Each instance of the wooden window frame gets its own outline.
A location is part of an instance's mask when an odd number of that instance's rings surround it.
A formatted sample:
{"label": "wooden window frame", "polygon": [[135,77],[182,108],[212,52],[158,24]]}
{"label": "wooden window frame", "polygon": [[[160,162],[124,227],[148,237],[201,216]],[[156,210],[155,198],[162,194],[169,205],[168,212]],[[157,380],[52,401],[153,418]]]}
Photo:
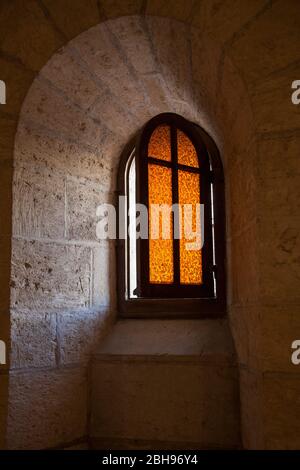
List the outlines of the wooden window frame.
{"label": "wooden window frame", "polygon": [[[148,262],[137,263],[138,275],[143,285],[142,292],[147,297],[128,298],[127,285],[129,274],[126,259],[129,255],[126,251],[127,242],[118,237],[117,244],[117,280],[118,308],[121,316],[129,318],[204,318],[221,317],[226,314],[225,239],[225,225],[224,182],[222,162],[217,148],[211,137],[200,127],[173,113],[163,113],[150,120],[143,128],[128,144],[122,154],[119,168],[117,192],[119,196],[125,195],[128,184],[128,169],[135,150],[137,178],[147,182],[147,166],[150,159],[147,154],[148,142],[152,133],[156,127],[162,124],[169,124],[172,129],[178,128],[184,132],[192,141],[196,148],[199,157],[201,153],[202,162],[199,158],[200,170],[206,179],[201,179],[200,191],[203,186],[205,193],[200,194],[200,199],[206,200],[208,196],[208,189],[213,182],[214,231],[215,265],[206,257],[204,248],[203,256],[204,278],[209,270],[213,271],[216,278],[216,296],[212,296],[212,284],[201,289],[202,286],[183,286],[182,292],[176,298],[167,296],[174,286],[161,286],[157,285],[148,287],[146,279],[149,279]],[[211,244],[208,248],[211,257],[212,251],[212,240],[206,236],[211,233],[210,220],[210,204],[205,219],[205,243]],[[143,184],[143,190],[139,192],[139,184],[137,188],[137,201],[144,203],[148,201],[148,184]],[[149,255],[149,240],[138,240],[137,247],[137,259],[139,259],[141,250]],[[176,173],[183,166],[174,161],[170,162],[160,160],[158,164],[168,167],[172,166]],[[172,131],[172,152],[175,152],[174,145],[174,131]],[[188,166],[188,171],[199,171]],[[126,220],[126,230],[128,226],[128,220]],[[178,287],[174,288],[178,291]]]}

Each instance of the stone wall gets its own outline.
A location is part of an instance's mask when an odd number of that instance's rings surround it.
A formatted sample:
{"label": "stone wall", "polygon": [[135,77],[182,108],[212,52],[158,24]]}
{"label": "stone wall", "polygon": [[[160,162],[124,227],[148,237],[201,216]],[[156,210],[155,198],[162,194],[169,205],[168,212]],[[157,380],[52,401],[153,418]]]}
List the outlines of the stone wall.
{"label": "stone wall", "polygon": [[[243,440],[246,447],[275,448],[299,447],[299,405],[296,394],[299,383],[298,369],[289,362],[290,346],[299,329],[299,247],[298,186],[299,108],[290,103],[290,84],[298,76],[300,16],[298,0],[252,0],[219,2],[215,0],[173,1],[169,9],[159,0],[102,1],[60,0],[13,0],[0,5],[0,48],[1,78],[7,84],[7,104],[0,107],[0,216],[0,324],[1,338],[14,345],[11,353],[10,394],[8,398],[8,366],[0,366],[0,447],[4,447],[7,407],[10,411],[8,438],[8,447],[47,447],[76,439],[85,435],[85,384],[85,360],[113,307],[114,284],[100,288],[103,271],[114,273],[113,249],[94,240],[94,205],[99,198],[114,197],[114,179],[120,150],[133,132],[152,115],[169,110],[195,120],[210,132],[220,147],[225,168],[228,229],[228,287],[230,319],[241,370],[241,399]],[[60,391],[77,382],[78,400],[68,400],[67,413],[77,418],[77,423],[70,422],[58,436],[54,431],[61,423],[60,412],[67,405]],[[53,430],[44,434],[32,424],[30,444],[22,431],[30,403],[37,403],[37,424],[42,420]],[[14,138],[22,104],[26,94],[15,144],[13,246],[13,260],[10,264],[12,184]],[[136,14],[143,16],[104,22],[81,35],[54,55],[58,49],[80,33],[108,18]],[[49,401],[47,381],[52,373],[54,378],[51,391],[60,401]],[[147,15],[174,17],[182,22],[154,19]],[[66,274],[51,282],[57,272]],[[27,384],[32,383],[33,395]]]}
{"label": "stone wall", "polygon": [[97,449],[205,449],[233,449],[241,447],[240,430],[239,374],[233,342],[227,319],[177,320],[123,320],[118,321],[112,330],[97,348],[92,360],[91,375],[90,437],[91,447]]}
{"label": "stone wall", "polygon": [[[127,17],[123,19],[108,21],[90,29],[69,43],[50,59],[33,83],[22,107],[15,143],[13,215],[13,237],[11,287],[11,375],[38,377],[40,368],[58,369],[63,381],[70,365],[78,372],[84,367],[86,359],[115,312],[116,271],[113,242],[96,240],[96,210],[98,203],[115,201],[116,175],[121,151],[133,134],[151,117],[161,112],[176,112],[200,124],[215,134],[220,146],[224,147],[224,165],[228,165],[224,136],[229,129],[224,130],[221,115],[227,113],[227,124],[235,131],[241,131],[231,126],[236,117],[224,99],[216,100],[217,75],[203,68],[203,59],[213,47],[208,39],[204,40],[196,28],[188,28],[179,22],[156,18]],[[15,406],[11,406],[9,428],[10,447],[28,446],[15,431],[19,419],[23,424],[24,414],[15,412]],[[243,85],[229,60],[224,65],[226,87],[243,97],[245,93]],[[42,446],[41,435],[35,442],[34,429],[39,429],[33,419],[31,425],[32,446]],[[52,403],[44,409],[46,419],[51,426]],[[11,391],[11,405],[18,399],[12,382]],[[244,128],[248,143],[251,126],[250,120]],[[198,96],[195,83],[203,83],[202,94]],[[70,427],[69,441],[79,438]],[[82,408],[84,400],[78,395],[78,409]],[[30,401],[29,397],[23,403],[25,413]],[[215,114],[210,117],[213,101],[215,99]],[[44,447],[51,442],[45,437]],[[59,388],[55,393],[59,404]],[[235,144],[242,150],[243,142]],[[214,45],[216,54],[222,54]]]}

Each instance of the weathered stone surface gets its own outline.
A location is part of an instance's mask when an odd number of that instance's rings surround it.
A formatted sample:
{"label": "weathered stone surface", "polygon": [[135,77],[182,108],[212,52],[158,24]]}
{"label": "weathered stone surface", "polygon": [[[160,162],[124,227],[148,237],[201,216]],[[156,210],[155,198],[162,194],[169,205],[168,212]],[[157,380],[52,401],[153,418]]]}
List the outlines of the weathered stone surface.
{"label": "weathered stone surface", "polygon": [[[118,140],[128,142],[137,130],[136,118],[131,113],[130,107],[127,111],[118,100],[112,98],[112,97],[106,90],[102,90],[94,96],[94,100],[88,111],[89,115],[95,119],[95,120],[100,119],[111,133],[109,140],[110,143],[117,140],[115,136],[118,136]],[[111,145],[108,146],[108,151],[111,152]]]}
{"label": "weathered stone surface", "polygon": [[59,342],[59,363],[65,365],[69,364],[84,363],[88,362],[92,353],[109,327],[109,321],[108,312],[88,311],[81,311],[83,312],[62,313],[57,315]]}
{"label": "weathered stone surface", "polygon": [[115,17],[126,15],[124,16],[139,14],[142,8],[142,0],[101,0],[101,5],[106,16],[110,18]]}
{"label": "weathered stone surface", "polygon": [[[0,236],[0,314],[4,313],[7,314],[9,307],[9,298],[10,290],[9,286],[10,282],[10,263],[11,241],[10,237],[6,237]],[[4,332],[4,331],[0,330],[2,334],[1,333],[1,338]]]}
{"label": "weathered stone surface", "polygon": [[213,447],[233,448],[239,445],[238,395],[236,369],[216,365],[204,366],[199,363],[199,357],[195,356],[195,361],[190,363],[174,361],[166,358],[157,361],[126,359],[122,361],[97,361],[93,367],[92,390],[92,414],[91,437],[137,439],[146,441],[189,442],[202,448]]}
{"label": "weathered stone surface", "polygon": [[44,65],[46,61],[62,44],[62,39],[46,17],[38,2],[31,0],[24,2],[21,0],[17,0],[13,2],[6,2],[2,3],[0,13],[0,37],[1,49],[12,56],[15,56],[27,65],[34,70],[38,70]]}
{"label": "weathered stone surface", "polygon": [[123,148],[123,144],[109,134],[106,140],[102,140],[102,145],[96,149],[90,148],[88,141],[85,146],[76,141],[68,140],[63,136],[59,136],[41,129],[23,123],[19,126],[15,144],[16,166],[29,165],[33,163],[40,165],[50,171],[54,170],[63,177],[70,176],[98,179],[103,190],[115,189],[115,171],[117,163],[113,163],[112,160],[117,160]]}
{"label": "weathered stone surface", "polygon": [[0,58],[1,80],[5,81],[6,87],[6,102],[5,107],[1,106],[1,110],[3,109],[7,113],[9,113],[17,117],[18,113],[19,113],[24,99],[33,80],[36,74],[22,66],[22,64],[18,64],[17,61],[12,61],[6,60],[2,57]]}
{"label": "weathered stone surface", "polygon": [[241,411],[241,428],[243,443],[243,447],[246,449],[254,449],[259,450],[264,449],[264,436],[263,403],[263,393],[262,374],[246,369],[240,369],[240,389]]}
{"label": "weathered stone surface", "polygon": [[1,374],[0,377],[0,448],[1,450],[6,449],[6,439],[7,419],[7,410],[8,396],[9,378],[8,374]]}
{"label": "weathered stone surface", "polygon": [[150,357],[154,360],[158,359],[163,356],[175,361],[181,359],[201,356],[201,363],[213,361],[221,363],[234,365],[236,358],[231,335],[228,324],[226,320],[195,320],[181,319],[180,321],[168,320],[147,320],[147,326],[145,329],[145,321],[141,319],[135,320],[136,319],[122,320],[119,319],[114,325],[112,329],[102,342],[98,347],[95,356],[96,360],[101,360],[101,357],[108,355],[121,357]]}
{"label": "weathered stone surface", "polygon": [[114,240],[107,242],[102,242],[100,245],[93,248],[93,284],[92,299],[91,301],[94,308],[105,307],[109,307],[113,312],[116,307],[116,299],[117,295],[116,286],[116,272],[117,268],[115,251],[116,249]]}
{"label": "weathered stone surface", "polygon": [[264,0],[243,0],[243,2],[239,2],[238,0],[226,0],[221,2],[217,0],[205,0],[203,1],[198,1],[196,5],[193,9],[192,24],[196,26],[206,34],[210,33],[214,34],[217,40],[222,43],[231,39],[234,34],[243,31],[243,27],[252,20],[254,20],[256,15],[266,4]]}
{"label": "weathered stone surface", "polygon": [[84,437],[87,432],[86,424],[87,414],[87,407],[86,403],[87,391],[86,373],[84,369],[69,368],[71,369],[47,370],[32,372],[15,372],[10,374],[10,384],[8,430],[8,448],[13,449],[42,449],[54,447]]}
{"label": "weathered stone surface", "polygon": [[43,0],[43,3],[46,7],[55,23],[67,38],[70,39],[93,26],[104,19],[100,16],[97,4],[97,0]]}
{"label": "weathered stone surface", "polygon": [[261,449],[290,450],[299,448],[299,422],[298,418],[299,414],[299,376],[294,374],[270,372],[263,375],[259,373],[245,369],[241,371],[241,398],[243,442],[245,449]]}
{"label": "weathered stone surface", "polygon": [[39,166],[32,166],[28,167],[19,167],[15,169],[14,178],[13,226],[13,232],[15,236],[24,236],[36,238],[42,238],[63,239],[65,232],[65,182],[62,177],[49,169]]}
{"label": "weathered stone surface", "polygon": [[[226,55],[220,62],[218,66],[218,80],[216,94],[216,99],[218,104],[216,108],[215,114],[220,125],[223,130],[225,143],[229,150],[230,154],[228,159],[232,162],[238,158],[242,159],[245,158],[243,154],[248,148],[249,144],[253,139],[254,131],[252,110],[249,97],[239,71],[235,65]],[[226,121],[226,126],[223,125]]]}
{"label": "weathered stone surface", "polygon": [[256,123],[257,131],[262,133],[271,132],[286,131],[292,129],[300,129],[300,107],[292,103],[291,97],[294,90],[291,87],[292,83],[299,74],[299,64],[287,70],[283,70],[280,74],[276,74],[264,80],[258,80],[256,84],[250,89],[253,108],[256,116]]}
{"label": "weathered stone surface", "polygon": [[297,374],[298,370],[296,366],[292,364],[291,359],[292,352],[291,345],[294,340],[297,339],[297,331],[299,331],[299,307],[292,303],[285,305],[262,305],[258,301],[257,304],[239,305],[233,305],[230,309],[230,321],[234,335],[234,339],[241,367],[264,372],[275,371],[288,372]]}
{"label": "weathered stone surface", "polygon": [[67,48],[63,48],[49,60],[41,72],[41,76],[45,77],[66,95],[70,99],[84,110],[88,109],[95,99],[95,97],[101,93],[101,89],[99,86],[75,59],[69,52]]}
{"label": "weathered stone surface", "polygon": [[87,65],[93,72],[102,85],[120,101],[124,107],[130,109],[133,114],[144,112],[150,104],[147,100],[146,93],[142,81],[138,81],[138,78],[133,69],[128,63],[122,52],[122,44],[110,33],[107,25],[103,26],[100,25],[90,30],[75,40],[74,47]]}
{"label": "weathered stone surface", "polygon": [[193,5],[196,3],[192,0],[188,0],[183,2],[182,0],[170,0],[167,2],[163,2],[159,0],[148,0],[146,8],[146,14],[154,16],[170,17],[180,21],[186,21],[190,19],[192,11]]}
{"label": "weathered stone surface", "polygon": [[54,367],[56,364],[56,351],[57,347],[56,338],[56,319],[55,315],[39,313],[34,315],[17,313],[12,313],[11,318],[11,355],[10,359],[12,368],[17,369],[29,367]]}
{"label": "weathered stone surface", "polygon": [[297,176],[291,177],[282,175],[281,178],[264,179],[260,184],[259,203],[260,216],[259,239],[259,254],[261,270],[261,286],[262,296],[266,299],[275,301],[292,300],[299,299],[300,257],[300,242],[299,231],[300,227],[299,208],[299,182]]}
{"label": "weathered stone surface", "polygon": [[[277,370],[297,376],[289,361],[291,337],[298,329],[299,246],[298,187],[298,136],[289,126],[297,127],[298,108],[291,107],[289,80],[299,58],[298,2],[291,0],[275,3],[254,19],[253,15],[261,9],[257,0],[239,5],[235,2],[199,2],[199,22],[228,43],[223,57],[215,40],[194,32],[191,38],[186,26],[157,18],[147,19],[150,35],[144,30],[140,33],[138,19],[124,19],[91,29],[65,48],[73,56],[65,74],[48,70],[48,78],[58,86],[59,91],[40,77],[29,93],[21,118],[16,145],[16,174],[21,173],[22,161],[27,167],[44,166],[70,181],[89,179],[104,192],[113,191],[120,152],[127,140],[155,113],[174,110],[198,122],[213,135],[221,150],[225,169],[228,204],[227,210],[230,241],[228,248],[229,273],[228,277],[231,324],[242,369],[242,422],[245,447],[287,446],[286,437],[296,446],[288,431],[283,411],[288,405],[297,419],[297,407],[293,404],[296,390],[284,373],[263,387],[261,371]],[[215,437],[225,446],[235,442],[236,416],[228,407],[237,405],[238,397],[230,392],[233,381],[212,357],[213,369],[189,363],[169,366],[162,357],[160,365],[105,364],[103,378],[95,377],[105,400],[98,402],[100,436],[104,436],[104,425],[115,432],[116,438],[133,437],[133,427],[146,439],[191,439],[195,437],[204,445],[215,445]],[[88,185],[82,190],[75,185],[70,192],[69,202],[78,208],[79,223],[74,210],[71,228],[88,246],[68,246],[17,241],[13,260],[12,305],[24,314],[34,313],[40,318],[48,311],[59,314],[61,337],[60,361],[69,365],[84,358],[98,334],[98,321],[82,319],[90,306],[114,308],[116,295],[114,247],[109,244],[90,245],[90,234],[85,229],[93,203],[93,189]],[[70,417],[57,418],[49,443],[40,423],[52,407],[38,401],[38,421],[34,423],[33,440],[43,447],[79,437],[60,435]],[[16,440],[23,447],[30,446],[27,424],[32,397],[19,387],[13,398],[25,412],[16,410],[16,430]],[[1,229],[10,235],[10,187],[11,167],[1,166]],[[92,80],[86,93],[75,80],[77,68],[71,69],[73,58]],[[36,45],[26,64],[40,58],[39,51],[46,46]],[[252,132],[256,128],[260,133],[258,161]],[[166,409],[160,422],[151,419],[159,407]],[[39,324],[28,327],[24,327],[24,341]],[[52,329],[44,320],[41,325],[41,335]],[[40,377],[40,387],[48,381],[52,372]],[[292,430],[298,435],[298,428],[287,411]],[[269,406],[270,398],[274,401],[270,415],[261,413]],[[19,54],[20,40],[8,46]],[[52,361],[54,344],[45,342]],[[248,365],[258,369],[258,373],[244,372]],[[24,35],[27,18],[16,36]],[[252,113],[247,88],[251,93],[254,113]],[[152,397],[162,389],[161,401]],[[123,415],[110,405],[117,402]],[[4,279],[8,280],[7,266],[4,262]],[[42,361],[41,349],[37,349],[37,360]],[[119,2],[119,7],[125,11],[127,2]],[[63,73],[61,56],[56,61]],[[115,431],[125,424],[121,436]],[[129,385],[120,381],[123,373]],[[234,60],[234,65],[226,55],[226,50]],[[279,423],[286,434],[280,436]],[[17,109],[19,98],[10,110]],[[48,198],[50,189],[43,185]],[[166,432],[168,421],[173,429]],[[61,24],[68,20],[61,14]],[[74,405],[78,413],[81,403]],[[230,48],[230,39],[237,32]],[[128,396],[129,408],[123,396]],[[271,94],[277,104],[272,105]],[[8,299],[6,286],[4,298]]]}
{"label": "weathered stone surface", "polygon": [[292,302],[281,305],[280,304],[261,307],[260,324],[256,323],[253,329],[252,336],[261,340],[261,345],[259,353],[259,359],[260,367],[265,371],[275,371],[285,372],[291,374],[299,375],[299,367],[292,363],[291,358],[293,351],[291,347],[293,341],[300,338],[300,306]]}
{"label": "weathered stone surface", "polygon": [[299,60],[299,48],[300,26],[299,5],[297,0],[288,0],[284,2],[277,1],[269,4],[269,8],[247,27],[242,34],[232,45],[229,50],[230,57],[242,72],[249,86],[253,81],[261,81],[270,73],[287,66],[294,62]]}
{"label": "weathered stone surface", "polygon": [[266,178],[277,178],[277,182],[279,183],[282,177],[300,177],[300,171],[298,150],[300,146],[300,132],[292,131],[291,132],[265,135],[258,142],[257,168],[259,176],[263,182]]}
{"label": "weathered stone surface", "polygon": [[144,18],[135,16],[128,18],[120,18],[109,22],[108,25],[109,29],[118,39],[122,45],[122,48],[127,58],[138,73],[146,74],[147,73],[152,73],[157,71],[157,64],[151,46],[151,38],[148,31],[147,24]]}
{"label": "weathered stone surface", "polygon": [[191,71],[190,54],[188,38],[188,30],[186,25],[178,23],[174,24],[172,21],[165,19],[158,20],[147,16],[146,21],[151,34],[153,43],[159,62],[159,66],[165,78],[167,87],[173,95],[176,95],[177,99],[190,101],[191,95]]}
{"label": "weathered stone surface", "polygon": [[[251,317],[249,317],[249,311],[251,307],[247,306],[228,305],[228,315],[231,333],[232,333],[234,345],[239,365],[239,367],[242,367],[249,363],[249,331],[248,326],[251,321]],[[258,308],[255,304],[252,308]]]}
{"label": "weathered stone surface", "polygon": [[[219,65],[221,58],[221,49],[210,36],[204,35],[202,30],[191,27],[190,32],[191,58],[192,64],[192,70],[194,86],[199,89],[199,95],[201,91],[202,99],[211,99],[211,105],[216,104],[216,100],[218,99],[219,77],[218,78]],[[209,49],[209,54],[205,53]],[[203,67],[204,62],[206,66]]]}
{"label": "weathered stone surface", "polygon": [[77,245],[63,245],[50,242],[27,241],[14,239],[12,253],[12,275],[11,304],[13,309],[29,312],[51,312],[63,309],[70,309],[88,307],[90,303],[91,275],[91,248]]}
{"label": "weathered stone surface", "polygon": [[228,278],[229,282],[228,289],[228,300],[229,304],[243,304],[256,301],[259,297],[260,291],[260,287],[258,273],[258,253],[257,244],[258,236],[256,224],[252,223],[238,236],[232,239],[228,244],[228,258],[230,259],[229,274]]}
{"label": "weathered stone surface", "polygon": [[14,138],[17,128],[17,124],[16,120],[0,117],[0,160],[12,160],[13,151],[14,143]]}
{"label": "weathered stone surface", "polygon": [[12,202],[12,187],[13,175],[12,162],[8,160],[0,161],[0,215],[0,236],[11,236],[11,224]]}
{"label": "weathered stone surface", "polygon": [[78,142],[88,142],[90,146],[95,148],[101,144],[102,139],[105,139],[108,132],[105,126],[101,125],[99,119],[97,122],[86,115],[63,95],[54,90],[49,82],[39,79],[33,83],[31,90],[31,98],[29,107],[29,101],[25,101],[22,111],[22,115],[27,122],[42,126],[61,136],[65,136],[66,139],[70,138]]}
{"label": "weathered stone surface", "polygon": [[264,407],[263,413],[264,417],[264,429],[265,437],[264,448],[277,450],[281,449],[292,450],[299,449],[300,445],[300,424],[299,420],[300,408],[300,400],[299,396],[300,382],[299,374],[280,374],[272,373],[265,375],[263,385],[264,383],[263,391],[265,403],[269,405]]}
{"label": "weathered stone surface", "polygon": [[227,233],[230,239],[238,236],[256,221],[257,217],[257,169],[253,157],[256,152],[255,142],[245,149],[243,155],[232,155],[233,161],[227,161],[227,177],[228,181],[227,188],[228,203],[227,208],[227,224],[228,228]]}
{"label": "weathered stone surface", "polygon": [[96,234],[97,223],[100,218],[96,215],[98,206],[102,204],[115,204],[115,198],[114,194],[105,192],[103,191],[100,183],[84,178],[78,179],[68,178],[66,182],[66,235],[68,239],[81,240],[98,241]]}

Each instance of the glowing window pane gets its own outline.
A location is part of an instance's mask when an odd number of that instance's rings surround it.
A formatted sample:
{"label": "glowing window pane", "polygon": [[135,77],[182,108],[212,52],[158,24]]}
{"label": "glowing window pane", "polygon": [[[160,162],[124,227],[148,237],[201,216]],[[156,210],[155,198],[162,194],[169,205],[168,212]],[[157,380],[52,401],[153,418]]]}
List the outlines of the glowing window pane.
{"label": "glowing window pane", "polygon": [[148,149],[148,156],[167,161],[171,161],[171,143],[170,130],[170,126],[165,125],[161,125],[156,128],[152,134],[149,142]]}
{"label": "glowing window pane", "polygon": [[189,166],[198,168],[199,166],[198,158],[196,150],[193,144],[189,138],[181,130],[177,130],[177,137],[178,159],[178,163]]}
{"label": "glowing window pane", "polygon": [[172,176],[171,169],[153,164],[148,164],[149,192],[149,239],[150,283],[161,284],[169,284],[173,282],[174,275],[173,264],[173,242],[172,235],[173,231],[172,218],[166,220],[164,217],[164,226],[162,223],[162,212],[158,212],[156,207],[151,205],[158,205],[165,204],[171,207],[172,203]]}
{"label": "glowing window pane", "polygon": [[[201,243],[196,243],[197,239],[195,235],[191,238],[192,231],[195,234],[197,230],[200,236],[200,223],[199,216],[197,222],[197,217],[196,204],[200,204],[200,175],[197,174],[179,170],[178,176],[179,203],[182,208],[182,217],[180,247],[180,284],[202,284],[202,255],[200,247]],[[181,206],[188,203],[190,206],[190,214],[188,211],[188,207]],[[190,220],[190,224],[187,223],[187,219]],[[197,249],[189,249],[192,247]]]}

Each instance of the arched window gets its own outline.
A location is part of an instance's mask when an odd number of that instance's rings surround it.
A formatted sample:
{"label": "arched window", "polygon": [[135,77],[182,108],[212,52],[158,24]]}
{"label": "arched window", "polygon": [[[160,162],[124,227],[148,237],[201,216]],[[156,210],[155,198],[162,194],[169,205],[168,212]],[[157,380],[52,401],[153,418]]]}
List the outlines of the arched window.
{"label": "arched window", "polygon": [[157,116],[149,121],[126,149],[119,171],[119,194],[124,196],[125,205],[119,207],[119,230],[126,235],[125,240],[119,240],[118,261],[118,285],[120,310],[125,314],[139,316],[139,309],[142,315],[156,316],[160,314],[195,316],[223,315],[225,310],[225,255],[224,232],[224,194],[222,165],[217,148],[211,138],[198,126],[175,114],[167,113]]}

